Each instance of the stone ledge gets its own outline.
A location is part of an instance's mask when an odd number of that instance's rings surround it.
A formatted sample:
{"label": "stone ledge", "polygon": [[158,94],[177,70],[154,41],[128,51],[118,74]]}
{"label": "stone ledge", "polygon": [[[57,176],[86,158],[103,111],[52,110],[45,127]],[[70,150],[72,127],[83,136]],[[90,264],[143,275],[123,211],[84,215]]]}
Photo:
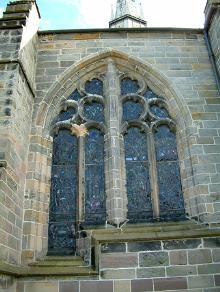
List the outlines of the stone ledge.
{"label": "stone ledge", "polygon": [[132,226],[116,229],[105,229],[91,230],[91,234],[94,241],[99,243],[112,242],[152,241],[158,240],[181,239],[197,238],[206,237],[213,237],[220,236],[220,228],[216,228],[210,229],[201,225],[190,222],[179,222],[170,224],[168,223],[151,225],[147,226]]}

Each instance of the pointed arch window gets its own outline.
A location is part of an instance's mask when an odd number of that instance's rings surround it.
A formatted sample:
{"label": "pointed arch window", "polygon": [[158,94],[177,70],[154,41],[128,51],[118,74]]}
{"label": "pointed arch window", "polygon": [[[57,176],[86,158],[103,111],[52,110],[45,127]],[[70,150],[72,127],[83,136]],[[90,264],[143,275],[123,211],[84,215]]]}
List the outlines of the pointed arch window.
{"label": "pointed arch window", "polygon": [[162,97],[158,96],[142,81],[128,77],[120,77],[111,60],[108,65],[107,74],[103,77],[80,81],[79,90],[74,90],[67,100],[62,104],[61,109],[54,121],[53,131],[54,135],[51,183],[51,193],[49,217],[49,245],[48,250],[49,254],[75,254],[77,232],[86,226],[103,225],[107,222],[117,226],[126,220],[132,223],[150,222],[156,220],[176,220],[185,219],[184,203],[182,190],[176,139],[176,126],[169,114],[167,103]]}
{"label": "pointed arch window", "polygon": [[104,123],[104,108],[102,82],[96,78],[85,83],[85,87],[84,94],[80,94],[76,89],[70,96],[68,100],[63,103],[61,111],[54,121],[55,126],[53,130],[54,134],[51,182],[51,194],[49,216],[48,245],[48,254],[64,255],[71,254],[75,254],[76,246],[77,232],[82,225],[97,225],[106,223],[106,202],[104,184]]}
{"label": "pointed arch window", "polygon": [[123,106],[123,118],[124,140],[127,182],[128,206],[128,218],[130,222],[142,222],[151,221],[156,219],[163,220],[180,220],[185,218],[185,213],[180,174],[176,140],[176,129],[174,121],[170,118],[165,100],[155,94],[149,89],[145,90],[144,95],[140,94],[140,87],[138,81],[125,77],[121,82],[121,91]]}

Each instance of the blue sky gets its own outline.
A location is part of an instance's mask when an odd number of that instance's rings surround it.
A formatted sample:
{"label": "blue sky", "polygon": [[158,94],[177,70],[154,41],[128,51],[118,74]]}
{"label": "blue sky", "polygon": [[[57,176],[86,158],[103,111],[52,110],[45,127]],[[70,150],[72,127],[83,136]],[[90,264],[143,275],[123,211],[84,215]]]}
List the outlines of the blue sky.
{"label": "blue sky", "polygon": [[[111,5],[115,6],[116,0],[37,0],[38,5],[41,13],[42,18],[40,26],[40,30],[59,29],[96,28],[104,27],[108,27],[108,22],[110,18]],[[204,21],[203,11],[207,0],[140,0],[144,9],[144,13],[149,27],[192,27],[196,28],[203,27]],[[9,0],[0,0],[0,13],[2,12]]]}

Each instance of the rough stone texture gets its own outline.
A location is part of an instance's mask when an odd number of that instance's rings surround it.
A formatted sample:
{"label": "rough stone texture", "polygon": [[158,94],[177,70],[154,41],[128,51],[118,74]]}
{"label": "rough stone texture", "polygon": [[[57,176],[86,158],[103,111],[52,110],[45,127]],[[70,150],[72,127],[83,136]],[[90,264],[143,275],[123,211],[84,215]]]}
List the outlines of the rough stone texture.
{"label": "rough stone texture", "polygon": [[[119,89],[117,83],[119,74],[129,72],[134,80],[142,76],[149,87],[157,94],[164,97],[169,105],[170,113],[177,123],[177,135],[182,184],[187,215],[191,219],[195,219],[205,224],[197,228],[191,238],[187,238],[188,230],[180,231],[178,238],[173,235],[178,227],[163,223],[159,229],[152,229],[148,232],[156,237],[139,241],[135,236],[146,235],[144,231],[130,233],[130,240],[119,241],[116,235],[110,242],[104,241],[95,247],[95,260],[99,273],[99,280],[94,280],[90,274],[83,278],[59,277],[19,278],[16,290],[13,276],[0,276],[2,292],[52,291],[67,292],[99,291],[112,292],[169,291],[213,292],[220,290],[220,238],[216,231],[215,237],[208,237],[209,228],[219,227],[220,217],[220,113],[220,99],[206,47],[202,30],[191,30],[159,29],[110,31],[106,30],[57,32],[33,34],[31,39],[24,45],[24,30],[29,12],[34,6],[33,0],[8,4],[7,13],[0,21],[0,260],[10,264],[26,264],[46,255],[48,238],[48,214],[50,191],[52,141],[51,134],[51,122],[59,112],[61,104],[81,82],[98,75],[108,72],[107,81],[111,90],[111,111],[117,101],[118,117],[120,117]],[[126,219],[127,208],[123,154],[123,141],[117,120],[112,119],[114,111],[107,113],[110,129],[105,139],[112,156],[106,164],[106,184],[108,188],[107,208],[110,221],[118,225],[121,237],[127,225],[119,226],[122,219]],[[218,7],[210,24],[209,33],[218,68],[220,68],[219,46],[220,20]],[[201,227],[208,233],[204,237],[197,236]],[[162,239],[158,236],[166,225],[166,236]],[[88,244],[91,249],[90,238]]]}

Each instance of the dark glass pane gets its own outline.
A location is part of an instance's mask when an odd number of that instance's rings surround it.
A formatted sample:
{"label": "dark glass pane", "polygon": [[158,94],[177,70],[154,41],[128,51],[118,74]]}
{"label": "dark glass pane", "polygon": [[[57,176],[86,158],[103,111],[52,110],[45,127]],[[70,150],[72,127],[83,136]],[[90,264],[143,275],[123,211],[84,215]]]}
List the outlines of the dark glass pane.
{"label": "dark glass pane", "polygon": [[78,91],[79,90],[75,90],[70,96],[68,99],[69,100],[79,101],[82,97]]}
{"label": "dark glass pane", "polygon": [[169,114],[167,110],[165,108],[161,108],[158,106],[154,105],[150,107],[151,114],[152,112],[156,117],[161,118],[169,118]]}
{"label": "dark glass pane", "polygon": [[161,162],[157,163],[158,178],[160,201],[161,217],[167,219],[174,219],[180,217],[184,217],[185,210],[184,209],[184,203],[181,185],[179,166],[177,160],[176,162],[172,161],[172,162],[166,161],[168,162]]}
{"label": "dark glass pane", "polygon": [[124,140],[125,146],[125,150],[126,156],[125,154],[126,161],[146,161],[148,160],[147,149],[147,141],[146,134],[140,133],[140,129],[133,127],[128,130],[128,134],[125,135]]}
{"label": "dark glass pane", "polygon": [[68,130],[60,130],[58,134],[54,139],[51,181],[51,191],[50,202],[48,240],[48,254],[53,254],[62,255],[75,253],[75,244],[76,236],[75,232],[76,212],[77,179],[77,157],[78,153],[77,144],[77,138],[71,134]]}
{"label": "dark glass pane", "polygon": [[131,93],[136,93],[139,89],[139,85],[137,80],[132,80],[129,78],[124,78],[121,82],[121,94],[123,95]]}
{"label": "dark glass pane", "polygon": [[88,225],[92,225],[105,224],[106,218],[106,203],[104,183],[104,138],[100,131],[95,129],[91,129],[88,136],[86,137],[85,156],[85,177],[86,181],[85,183],[86,187],[85,204],[85,223]]}
{"label": "dark glass pane", "polygon": [[158,127],[157,131],[155,134],[155,139],[156,157],[157,161],[168,160],[177,160],[178,158],[177,151],[176,138],[175,133],[174,133],[170,130],[168,126],[164,125],[159,127]]}
{"label": "dark glass pane", "polygon": [[65,111],[61,111],[58,116],[56,120],[56,122],[64,121],[69,119],[73,117],[73,116],[76,112],[75,108],[69,108]]}
{"label": "dark glass pane", "polygon": [[53,164],[55,165],[62,164],[66,165],[74,163],[78,162],[77,161],[78,156],[77,149],[77,138],[69,133],[71,132],[67,130],[61,130],[58,135],[54,137],[53,152]]}
{"label": "dark glass pane", "polygon": [[143,106],[139,103],[137,103],[132,101],[128,101],[123,104],[123,120],[134,120],[139,118],[143,110]]}
{"label": "dark glass pane", "polygon": [[144,93],[144,97],[147,99],[150,99],[158,97],[150,90],[148,90]]}
{"label": "dark glass pane", "polygon": [[85,85],[85,91],[88,93],[92,94],[103,95],[103,82],[98,79],[92,79],[91,81],[87,81]]}
{"label": "dark glass pane", "polygon": [[124,136],[125,150],[126,169],[127,183],[128,207],[128,218],[130,222],[143,222],[151,219],[153,215],[152,214],[152,207],[150,193],[149,165],[147,158],[147,141],[146,134],[141,133],[138,128],[129,128],[128,133]]}
{"label": "dark glass pane", "polygon": [[91,103],[93,104],[85,104],[84,107],[84,114],[87,119],[93,120],[99,122],[103,122],[104,120],[104,115],[103,108],[102,104],[95,102]]}

